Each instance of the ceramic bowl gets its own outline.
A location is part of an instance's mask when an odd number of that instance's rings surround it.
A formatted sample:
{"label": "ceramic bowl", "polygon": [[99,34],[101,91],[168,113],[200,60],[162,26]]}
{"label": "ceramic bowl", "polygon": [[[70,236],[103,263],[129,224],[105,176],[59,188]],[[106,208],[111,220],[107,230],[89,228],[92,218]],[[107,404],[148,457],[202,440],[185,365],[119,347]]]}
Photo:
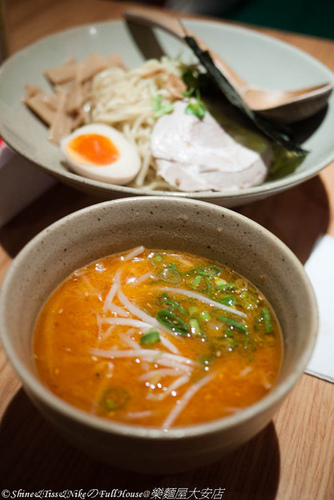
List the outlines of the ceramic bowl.
{"label": "ceramic bowl", "polygon": [[[21,380],[27,393],[40,411],[65,438],[82,450],[107,463],[139,472],[172,473],[209,464],[253,437],[269,423],[274,413],[303,372],[310,357],[317,333],[317,309],[313,290],[301,264],[292,252],[277,238],[256,223],[230,210],[199,201],[165,197],[138,197],[110,201],[81,210],[60,220],[35,237],[15,258],[4,280],[0,297],[0,322],[2,342],[9,359]],[[76,409],[58,398],[42,385],[36,373],[32,352],[32,338],[35,321],[45,299],[61,281],[77,268],[104,256],[129,249],[144,244],[147,248],[170,249],[188,251],[229,265],[259,287],[274,307],[282,328],[284,343],[284,357],[278,381],[269,394],[257,403],[229,417],[203,424],[171,429],[167,432],[159,429],[111,422]]]}
{"label": "ceramic bowl", "polygon": [[[48,141],[48,129],[22,102],[25,84],[38,85],[47,95],[52,91],[44,76],[45,70],[62,64],[72,56],[80,62],[94,52],[105,54],[116,52],[121,54],[124,62],[130,68],[136,68],[144,62],[144,58],[130,34],[124,21],[112,21],[77,27],[53,35],[38,41],[13,55],[0,68],[0,134],[10,147],[59,180],[82,191],[99,195],[106,199],[129,196],[167,195],[166,192],[140,189],[128,186],[118,186],[86,178],[71,172],[64,162],[60,148]],[[218,54],[244,79],[254,86],[271,89],[296,89],[310,87],[327,82],[334,84],[334,74],[318,61],[299,49],[281,41],[254,31],[225,23],[185,19],[184,24]],[[331,94],[327,111],[297,126],[295,132],[302,142],[303,147],[310,153],[296,170],[281,177],[269,180],[260,185],[231,192],[215,192],[209,191],[192,193],[170,192],[168,196],[200,199],[228,207],[237,206],[267,197],[301,183],[315,175],[334,160],[333,130],[334,126],[334,93]],[[184,62],[194,61],[191,51],[182,43],[166,33],[158,32],[159,41],[167,55],[176,58],[181,56]]]}

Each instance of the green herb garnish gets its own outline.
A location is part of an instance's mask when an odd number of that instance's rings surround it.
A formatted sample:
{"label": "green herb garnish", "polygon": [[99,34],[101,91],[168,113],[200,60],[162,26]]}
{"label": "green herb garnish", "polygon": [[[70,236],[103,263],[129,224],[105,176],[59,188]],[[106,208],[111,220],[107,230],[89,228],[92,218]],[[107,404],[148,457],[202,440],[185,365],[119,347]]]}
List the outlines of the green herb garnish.
{"label": "green herb garnish", "polygon": [[172,112],[174,108],[173,104],[168,102],[163,103],[163,96],[160,94],[156,94],[153,98],[152,102],[152,106],[153,112],[155,118],[158,118],[166,114],[168,114]]}
{"label": "green herb garnish", "polygon": [[182,94],[185,98],[189,98],[194,94],[195,90],[195,88],[193,87],[191,87],[187,89],[188,90],[182,93]]}
{"label": "green herb garnish", "polygon": [[200,120],[204,119],[206,111],[206,107],[204,103],[201,99],[199,90],[197,88],[196,90],[196,102],[190,102],[185,109],[185,113],[189,115],[194,115],[200,119]]}

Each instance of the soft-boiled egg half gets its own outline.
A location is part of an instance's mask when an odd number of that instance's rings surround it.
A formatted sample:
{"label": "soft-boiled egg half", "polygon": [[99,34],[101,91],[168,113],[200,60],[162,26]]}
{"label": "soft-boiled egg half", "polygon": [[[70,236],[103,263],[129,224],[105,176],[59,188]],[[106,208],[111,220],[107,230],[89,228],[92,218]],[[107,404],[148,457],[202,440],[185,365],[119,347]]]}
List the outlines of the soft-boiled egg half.
{"label": "soft-boiled egg half", "polygon": [[61,141],[61,149],[65,157],[67,162],[73,171],[83,176],[108,183],[123,185],[129,183],[135,178],[139,171],[141,162],[139,155],[136,149],[126,138],[122,133],[107,125],[101,124],[89,124],[79,128]]}

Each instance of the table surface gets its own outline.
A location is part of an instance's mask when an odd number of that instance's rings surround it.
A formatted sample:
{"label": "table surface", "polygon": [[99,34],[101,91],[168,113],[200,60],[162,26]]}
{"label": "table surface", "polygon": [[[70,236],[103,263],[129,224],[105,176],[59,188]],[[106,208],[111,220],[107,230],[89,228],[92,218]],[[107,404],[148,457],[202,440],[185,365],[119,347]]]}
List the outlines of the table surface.
{"label": "table surface", "polygon": [[[225,488],[224,499],[330,500],[334,498],[334,388],[332,384],[305,374],[276,414],[272,423],[253,440],[229,456],[209,467],[179,475],[153,476],[122,472],[96,462],[73,448],[57,435],[39,415],[23,391],[17,378],[1,350],[0,355],[0,406],[1,418],[0,437],[1,463],[0,468],[1,488],[31,492],[43,489],[58,492],[67,489],[87,491],[91,488],[110,491],[114,489],[155,493],[162,498],[172,488],[183,488],[189,498],[195,488],[203,493],[209,489]],[[255,220],[274,233],[290,247],[304,264],[317,238],[324,233],[334,235],[334,163],[314,178],[281,194],[238,208],[239,212]],[[126,2],[117,2],[98,0],[6,0],[10,52],[14,52],[41,37],[72,26],[109,19],[120,18],[124,9],[137,4]],[[0,230],[0,283],[14,256],[32,237],[51,223],[71,212],[100,201],[97,197],[84,194],[62,185],[58,184]],[[318,59],[334,71],[334,42],[290,33],[251,27],[297,46]]]}

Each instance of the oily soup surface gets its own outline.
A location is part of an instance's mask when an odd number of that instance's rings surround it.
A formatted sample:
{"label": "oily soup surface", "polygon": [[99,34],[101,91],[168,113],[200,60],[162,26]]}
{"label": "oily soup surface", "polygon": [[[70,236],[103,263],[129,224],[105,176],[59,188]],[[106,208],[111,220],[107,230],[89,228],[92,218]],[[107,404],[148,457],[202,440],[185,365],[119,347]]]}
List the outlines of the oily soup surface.
{"label": "oily soup surface", "polygon": [[152,251],[139,247],[126,253],[107,257],[76,271],[60,285],[47,301],[37,321],[34,339],[34,355],[40,378],[51,391],[74,406],[96,415],[118,421],[167,428],[204,422],[229,415],[257,401],[270,391],[278,375],[282,356],[282,343],[280,330],[274,313],[266,300],[259,291],[240,275],[217,263],[185,253],[166,251]]}

